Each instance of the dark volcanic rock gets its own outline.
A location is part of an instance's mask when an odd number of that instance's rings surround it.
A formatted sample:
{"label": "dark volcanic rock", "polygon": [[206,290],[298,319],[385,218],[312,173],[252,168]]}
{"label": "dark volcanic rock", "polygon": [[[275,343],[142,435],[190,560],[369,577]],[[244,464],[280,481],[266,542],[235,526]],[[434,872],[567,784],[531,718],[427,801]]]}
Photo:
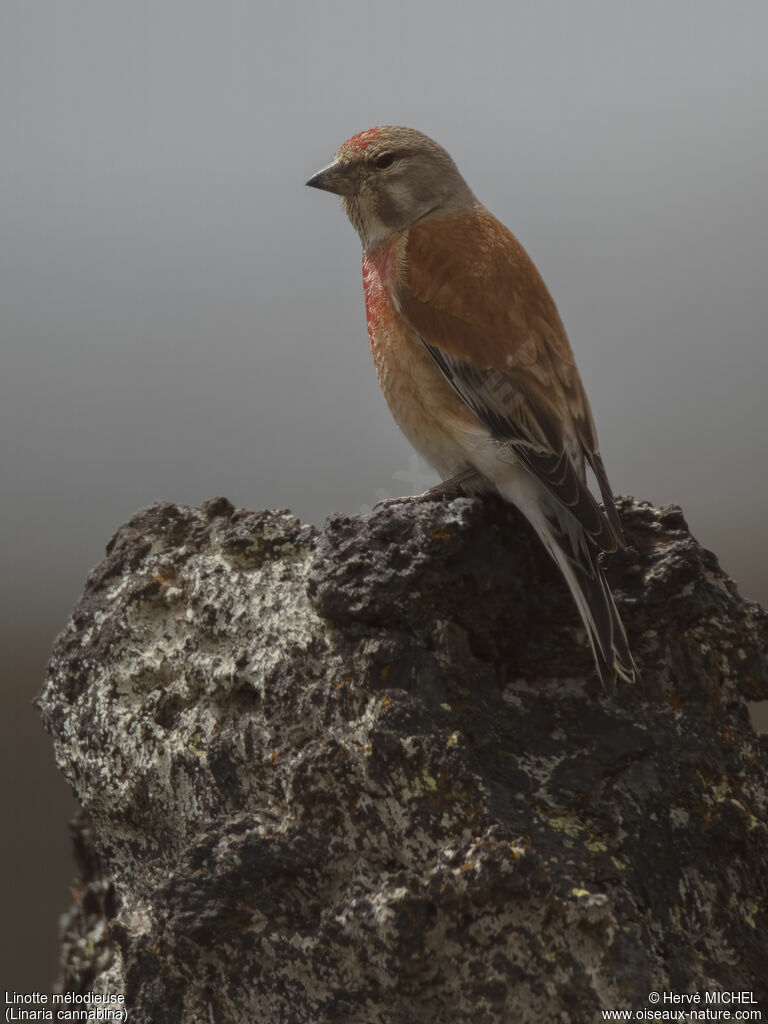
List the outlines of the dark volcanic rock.
{"label": "dark volcanic rock", "polygon": [[714,559],[692,539],[679,509],[618,502],[631,549],[612,558],[608,572],[643,677],[640,685],[601,692],[569,593],[516,510],[487,498],[386,508],[367,517],[333,517],[321,533],[283,512],[245,513],[219,498],[197,510],[163,503],[138,514],[115,535],[55,649],[40,706],[61,766],[84,808],[78,839],[81,885],[63,930],[62,983],[68,990],[124,992],[133,1022],[393,1023],[592,1022],[602,1009],[641,1009],[650,991],[750,990],[768,1013],[767,739],[753,733],[745,701],[768,698],[766,612],[741,599]]}

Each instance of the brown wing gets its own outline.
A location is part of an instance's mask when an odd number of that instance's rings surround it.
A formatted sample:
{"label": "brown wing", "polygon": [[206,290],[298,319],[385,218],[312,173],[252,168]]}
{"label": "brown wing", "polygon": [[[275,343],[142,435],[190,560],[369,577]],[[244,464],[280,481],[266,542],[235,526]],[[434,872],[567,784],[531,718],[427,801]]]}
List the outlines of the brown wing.
{"label": "brown wing", "polygon": [[[624,541],[599,453],[591,412],[562,322],[545,284],[517,239],[487,211],[481,208],[471,214],[454,214],[431,218],[409,230],[405,259],[396,288],[397,304],[448,381],[498,441],[509,445],[513,452],[579,520],[598,546],[608,551]],[[585,457],[596,472],[610,526],[585,483],[584,464]]]}

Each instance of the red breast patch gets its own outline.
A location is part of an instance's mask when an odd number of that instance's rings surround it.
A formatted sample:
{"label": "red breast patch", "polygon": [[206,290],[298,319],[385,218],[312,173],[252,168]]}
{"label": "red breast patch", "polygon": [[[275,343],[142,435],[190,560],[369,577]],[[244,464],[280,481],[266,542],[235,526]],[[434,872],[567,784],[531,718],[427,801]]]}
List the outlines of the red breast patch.
{"label": "red breast patch", "polygon": [[396,259],[396,244],[362,256],[362,268],[368,330],[371,347],[375,346],[377,333],[394,314],[394,309],[389,294],[393,281]]}

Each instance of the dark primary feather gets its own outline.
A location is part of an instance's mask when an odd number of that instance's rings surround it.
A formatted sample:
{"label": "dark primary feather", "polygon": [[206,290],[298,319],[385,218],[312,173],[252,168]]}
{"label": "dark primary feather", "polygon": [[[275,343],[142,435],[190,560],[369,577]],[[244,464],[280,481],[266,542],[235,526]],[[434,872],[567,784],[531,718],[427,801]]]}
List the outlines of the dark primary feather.
{"label": "dark primary feather", "polygon": [[564,446],[558,452],[550,446],[546,428],[528,401],[522,388],[517,388],[513,378],[496,370],[482,370],[467,362],[450,355],[421,338],[434,362],[461,398],[488,428],[494,438],[502,445],[547,487],[548,491],[576,518],[599,549],[608,552],[614,551],[621,536],[607,519],[581,477]]}

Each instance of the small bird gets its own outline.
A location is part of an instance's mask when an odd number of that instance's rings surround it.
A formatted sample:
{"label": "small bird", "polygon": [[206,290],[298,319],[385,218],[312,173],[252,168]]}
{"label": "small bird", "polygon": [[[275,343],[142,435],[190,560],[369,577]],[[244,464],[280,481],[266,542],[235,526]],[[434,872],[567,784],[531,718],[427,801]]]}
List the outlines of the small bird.
{"label": "small bird", "polygon": [[[354,135],[339,147],[331,162],[305,184],[342,196],[344,210],[360,236],[368,335],[378,379],[394,419],[417,451],[436,469],[443,481],[424,495],[494,490],[524,514],[563,574],[583,620],[600,678],[610,688],[618,677],[633,683],[637,673],[623,627],[597,555],[626,545],[599,450],[593,418],[562,321],[542,277],[515,236],[477,200],[446,150],[422,133],[406,127],[378,126]],[[604,507],[600,506],[586,484],[587,464],[596,477]]]}

